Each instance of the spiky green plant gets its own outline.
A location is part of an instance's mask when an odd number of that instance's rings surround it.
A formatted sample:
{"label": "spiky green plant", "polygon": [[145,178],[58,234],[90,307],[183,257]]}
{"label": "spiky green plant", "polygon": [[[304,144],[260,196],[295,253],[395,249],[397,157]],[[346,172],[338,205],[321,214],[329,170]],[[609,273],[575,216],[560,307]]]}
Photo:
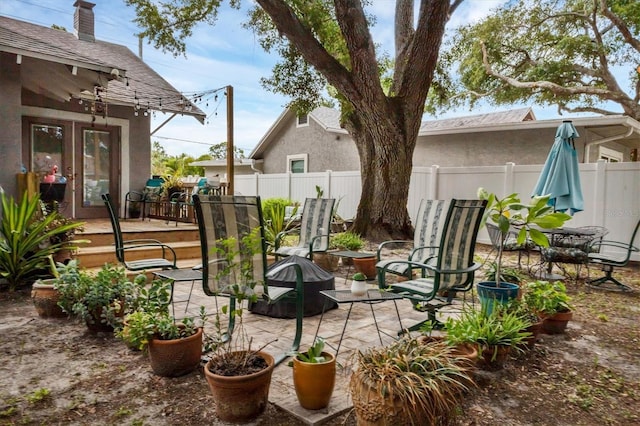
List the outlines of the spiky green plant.
{"label": "spiky green plant", "polygon": [[14,291],[19,286],[27,283],[27,278],[36,272],[48,267],[48,256],[54,254],[67,243],[54,238],[82,226],[82,222],[68,222],[56,227],[52,226],[54,222],[59,221],[60,214],[54,211],[45,216],[41,216],[41,202],[38,194],[30,197],[25,193],[20,202],[15,202],[13,198],[0,191],[0,196],[2,203],[2,219],[0,223],[0,276],[8,281],[10,291]]}
{"label": "spiky green plant", "polygon": [[473,383],[469,376],[468,364],[455,356],[451,347],[442,342],[434,342],[427,344],[421,344],[415,339],[405,338],[385,347],[371,349],[358,353],[357,368],[352,375],[349,388],[359,417],[375,422],[385,416],[388,424],[443,424],[460,402],[463,393]]}

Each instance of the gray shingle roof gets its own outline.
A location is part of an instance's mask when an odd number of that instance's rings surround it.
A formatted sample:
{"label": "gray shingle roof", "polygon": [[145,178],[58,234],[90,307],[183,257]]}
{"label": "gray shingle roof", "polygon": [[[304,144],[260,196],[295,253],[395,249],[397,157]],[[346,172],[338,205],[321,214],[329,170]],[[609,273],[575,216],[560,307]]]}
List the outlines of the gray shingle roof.
{"label": "gray shingle roof", "polygon": [[[133,106],[139,104],[141,108],[180,113],[194,116],[203,121],[205,114],[194,105],[189,112],[185,107],[186,103],[180,92],[173,87],[125,46],[97,40],[93,42],[80,40],[72,33],[66,32],[0,16],[0,51],[19,54],[25,57],[89,69],[98,73],[97,79],[94,83],[107,87],[106,101],[115,104]],[[115,68],[121,80],[113,80],[112,72]],[[41,82],[42,85],[53,84],[52,80]],[[69,93],[74,96],[79,96],[79,93]],[[83,89],[92,91],[93,87]]]}
{"label": "gray shingle roof", "polygon": [[433,120],[423,121],[420,129],[420,133],[449,129],[464,128],[486,125],[492,125],[504,123],[512,123],[536,120],[531,107],[528,107],[510,110],[459,117]]}

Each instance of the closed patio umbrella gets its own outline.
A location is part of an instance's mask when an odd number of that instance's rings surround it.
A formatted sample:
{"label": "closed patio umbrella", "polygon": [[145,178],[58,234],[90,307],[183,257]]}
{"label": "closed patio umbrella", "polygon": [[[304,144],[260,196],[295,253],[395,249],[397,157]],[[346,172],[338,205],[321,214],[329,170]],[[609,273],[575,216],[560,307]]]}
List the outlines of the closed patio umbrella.
{"label": "closed patio umbrella", "polygon": [[584,207],[578,164],[577,155],[574,144],[574,139],[580,136],[571,121],[564,121],[557,129],[554,143],[548,156],[532,195],[535,196],[550,195],[549,203],[554,206],[555,211],[567,211],[572,215],[576,212],[582,211]]}

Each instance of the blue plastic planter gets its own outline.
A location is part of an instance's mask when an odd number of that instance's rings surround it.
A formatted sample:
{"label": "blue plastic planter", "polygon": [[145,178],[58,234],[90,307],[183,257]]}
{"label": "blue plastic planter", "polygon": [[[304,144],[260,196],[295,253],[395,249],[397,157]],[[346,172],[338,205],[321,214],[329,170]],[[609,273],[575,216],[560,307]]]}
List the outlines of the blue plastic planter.
{"label": "blue plastic planter", "polygon": [[480,282],[476,285],[482,309],[486,312],[487,315],[490,315],[493,309],[494,303],[505,304],[518,297],[519,286],[515,284],[505,282],[501,282],[499,287],[497,287],[496,282],[490,281]]}

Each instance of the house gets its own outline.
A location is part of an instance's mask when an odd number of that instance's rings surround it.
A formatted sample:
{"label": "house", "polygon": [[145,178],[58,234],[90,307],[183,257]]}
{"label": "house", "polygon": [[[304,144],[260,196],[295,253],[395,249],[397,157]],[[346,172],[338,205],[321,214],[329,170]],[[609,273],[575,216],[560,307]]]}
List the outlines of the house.
{"label": "house", "polygon": [[[543,164],[553,143],[556,129],[563,119],[536,120],[531,107],[511,110],[462,117],[426,121],[422,123],[414,153],[414,166],[479,166],[502,165],[508,162],[520,164]],[[359,169],[359,161],[355,145],[347,131],[340,127],[340,113],[332,108],[319,107],[307,115],[297,117],[293,111],[285,110],[251,152],[249,158],[256,161],[263,173],[339,171],[350,171]],[[574,142],[581,162],[594,162],[601,157],[611,161],[637,161],[640,148],[640,122],[625,116],[600,116],[571,118],[581,136]]]}
{"label": "house", "polygon": [[127,48],[123,46],[95,39],[93,3],[79,0],[72,4],[75,8],[73,33],[8,18],[0,16],[0,129],[0,154],[4,166],[0,171],[0,183],[9,194],[18,195],[17,176],[24,176],[21,172],[35,173],[40,181],[55,168],[57,172],[56,182],[67,179],[64,201],[64,215],[77,218],[107,217],[107,212],[100,197],[101,193],[109,191],[119,204],[129,189],[141,189],[150,176],[151,134],[151,111],[192,116],[204,123],[205,114]]}

